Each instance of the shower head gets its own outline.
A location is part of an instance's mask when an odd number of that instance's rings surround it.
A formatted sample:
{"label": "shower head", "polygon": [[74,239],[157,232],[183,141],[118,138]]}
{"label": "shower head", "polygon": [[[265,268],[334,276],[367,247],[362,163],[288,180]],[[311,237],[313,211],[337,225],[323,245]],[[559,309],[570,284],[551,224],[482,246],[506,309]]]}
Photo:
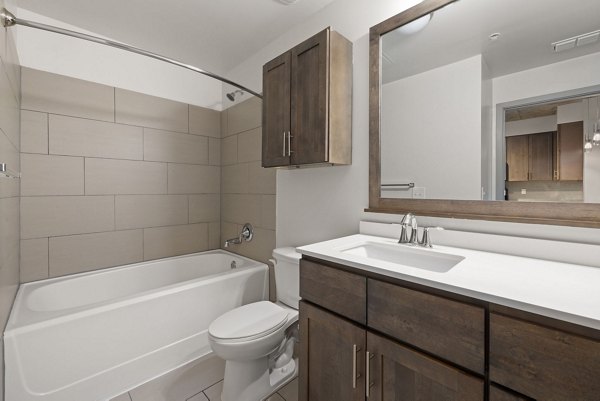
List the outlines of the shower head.
{"label": "shower head", "polygon": [[227,94],[226,95],[229,100],[233,102],[235,99],[238,93],[239,93],[240,96],[243,96],[244,92],[240,90],[236,90],[233,92],[231,92]]}

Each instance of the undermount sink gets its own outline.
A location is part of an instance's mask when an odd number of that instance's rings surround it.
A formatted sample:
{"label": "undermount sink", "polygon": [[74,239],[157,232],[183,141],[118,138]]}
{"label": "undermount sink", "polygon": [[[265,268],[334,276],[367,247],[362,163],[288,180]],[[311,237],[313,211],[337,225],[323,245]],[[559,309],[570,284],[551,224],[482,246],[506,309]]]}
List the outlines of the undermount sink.
{"label": "undermount sink", "polygon": [[340,251],[344,253],[369,259],[382,261],[425,270],[442,273],[447,272],[455,266],[465,258],[461,256],[410,247],[403,245],[382,244],[370,242],[366,242]]}

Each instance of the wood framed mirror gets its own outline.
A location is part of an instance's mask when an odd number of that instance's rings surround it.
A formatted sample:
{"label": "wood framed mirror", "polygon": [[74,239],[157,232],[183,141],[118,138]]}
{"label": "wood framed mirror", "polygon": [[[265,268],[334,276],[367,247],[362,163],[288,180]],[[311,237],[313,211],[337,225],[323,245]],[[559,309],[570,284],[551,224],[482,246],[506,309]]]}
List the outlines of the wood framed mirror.
{"label": "wood framed mirror", "polygon": [[[600,227],[600,197],[584,199],[583,193],[600,193],[600,146],[595,146],[585,161],[587,182],[580,178],[558,180],[557,164],[560,157],[559,143],[568,143],[583,161],[583,143],[600,128],[600,120],[595,114],[600,113],[600,31],[595,43],[592,17],[574,27],[565,20],[563,32],[555,27],[561,26],[561,10],[568,2],[556,0],[532,0],[532,7],[545,7],[539,15],[540,24],[526,24],[524,18],[535,13],[535,8],[526,13],[522,7],[511,8],[505,1],[453,0],[425,0],[415,6],[370,28],[369,83],[369,204],[367,212],[402,214],[408,212],[429,216],[588,227]],[[463,147],[456,138],[452,144],[424,143],[430,130],[439,138],[446,137],[453,131],[444,128],[443,133],[426,122],[427,118],[411,123],[382,121],[382,113],[399,115],[404,112],[413,115],[420,104],[418,96],[408,92],[410,85],[399,85],[406,102],[390,106],[382,101],[384,86],[419,74],[419,92],[427,92],[427,73],[446,66],[457,66],[457,60],[474,62],[480,84],[473,82],[480,94],[490,87],[489,101],[480,98],[479,109],[455,99],[451,91],[445,91],[446,104],[460,107],[455,130],[470,130],[480,136]],[[521,182],[517,185],[529,188],[542,187],[562,192],[557,199],[509,198],[507,194],[509,183],[505,132],[510,120],[529,113],[528,118],[540,118],[543,109],[547,118],[553,112],[555,129],[547,142],[549,157],[547,164],[555,171],[541,181]],[[518,76],[523,87],[522,75],[555,65],[580,62],[579,72],[592,65],[587,81],[577,76],[571,77],[573,85],[548,85],[543,82],[530,84],[544,89],[553,86],[560,90],[521,91],[518,97],[503,97],[507,90],[501,87],[496,91],[496,84]],[[452,166],[463,163],[469,171],[480,170],[472,166],[479,160],[481,168],[469,193],[444,194],[431,184],[430,197],[426,196],[422,178],[413,178],[433,164],[440,182],[456,187],[466,181],[465,174],[456,173]],[[560,122],[561,107],[568,105],[571,110],[575,102],[581,102],[587,113],[580,125],[583,129],[575,142],[559,139],[561,130],[567,132]],[[449,148],[447,159],[441,160],[407,156],[408,146],[417,130],[420,142],[418,149],[427,148],[429,153]],[[405,160],[415,169],[409,173],[398,162],[395,166],[396,178],[382,177],[383,158]],[[580,22],[586,14],[598,15],[600,5],[594,0],[583,0],[574,8],[581,7]],[[553,24],[552,32],[508,31],[509,27],[537,26]],[[407,43],[390,50],[383,48],[384,39],[390,41],[394,34]],[[500,15],[517,15],[517,21],[499,22],[499,29],[485,20],[486,13],[489,19],[500,21]],[[398,149],[390,145],[393,141],[382,137],[382,128],[392,125]],[[470,109],[479,127],[459,127],[468,118],[461,114]],[[398,72],[384,72],[383,66],[391,63],[400,66]],[[432,114],[445,115],[444,106],[431,105]],[[574,188],[581,200],[568,198],[567,192]],[[467,92],[469,86],[459,82],[454,90]],[[470,166],[462,162],[473,153],[477,155]],[[505,55],[509,48],[516,52],[513,61]],[[572,35],[565,39],[575,39],[574,49],[561,35]],[[429,42],[415,40],[418,35],[431,37]],[[398,190],[394,197],[386,189],[390,186]],[[527,35],[528,40],[520,39],[515,34]],[[445,27],[451,34],[439,35]],[[472,33],[476,39],[459,36]],[[431,99],[440,98],[439,93],[432,93]],[[506,9],[492,10],[503,3]],[[456,21],[466,15],[472,19]],[[467,149],[462,156],[457,149]],[[590,180],[593,174],[598,174],[598,179]],[[577,48],[580,42],[589,46]],[[455,76],[464,76],[461,69]],[[426,43],[436,43],[430,49]],[[518,123],[526,126],[530,120]],[[486,136],[486,122],[490,135]],[[446,116],[445,127],[450,125]]]}

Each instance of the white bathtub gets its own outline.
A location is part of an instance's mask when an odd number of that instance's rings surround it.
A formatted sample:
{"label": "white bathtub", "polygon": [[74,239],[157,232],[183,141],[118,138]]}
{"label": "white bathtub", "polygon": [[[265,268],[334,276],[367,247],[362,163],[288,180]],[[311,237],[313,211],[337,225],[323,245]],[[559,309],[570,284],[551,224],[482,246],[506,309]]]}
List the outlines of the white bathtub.
{"label": "white bathtub", "polygon": [[[206,333],[210,322],[223,313],[238,306],[268,298],[268,267],[264,264],[223,251],[212,251],[142,263],[26,284],[20,287],[5,333],[6,401],[104,401],[198,358],[211,354]],[[231,268],[232,261],[236,263],[236,269]]]}

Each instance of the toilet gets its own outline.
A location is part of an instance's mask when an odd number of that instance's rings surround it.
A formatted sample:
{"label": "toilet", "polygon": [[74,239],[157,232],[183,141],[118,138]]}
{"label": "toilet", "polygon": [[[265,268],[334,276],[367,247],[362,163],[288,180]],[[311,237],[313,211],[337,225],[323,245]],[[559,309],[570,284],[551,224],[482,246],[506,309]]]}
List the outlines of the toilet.
{"label": "toilet", "polygon": [[293,248],[276,248],[273,252],[277,302],[261,301],[241,306],[223,314],[211,323],[208,330],[210,345],[215,354],[226,361],[223,388],[221,401],[260,401],[297,375],[298,367],[297,360],[294,356],[294,345],[298,337],[299,269],[300,254]]}

